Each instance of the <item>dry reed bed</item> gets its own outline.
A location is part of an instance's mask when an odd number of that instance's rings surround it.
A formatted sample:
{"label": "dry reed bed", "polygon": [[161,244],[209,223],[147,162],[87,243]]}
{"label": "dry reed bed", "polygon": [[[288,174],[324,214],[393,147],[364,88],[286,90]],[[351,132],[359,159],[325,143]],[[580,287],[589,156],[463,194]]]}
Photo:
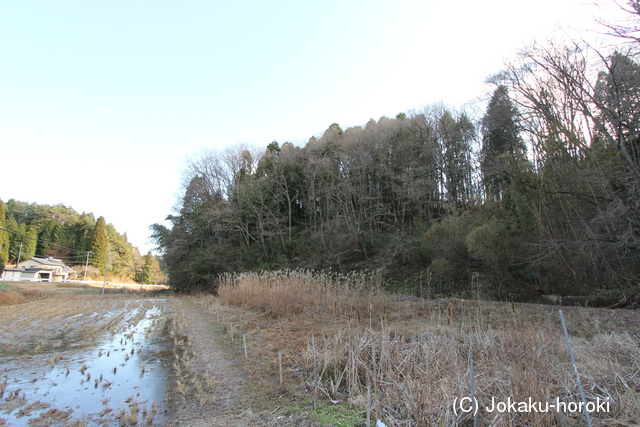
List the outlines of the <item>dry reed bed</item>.
{"label": "dry reed bed", "polygon": [[382,280],[379,270],[368,273],[342,275],[333,273],[323,273],[319,274],[308,271],[299,271],[285,270],[268,273],[225,274],[220,278],[219,293],[222,302],[234,306],[257,311],[274,318],[302,314],[325,314],[329,313],[351,315],[364,315],[365,308],[383,312],[389,299],[382,291]]}
{"label": "dry reed bed", "polygon": [[[454,399],[471,395],[469,353],[473,351],[480,425],[524,425],[528,426],[585,425],[584,414],[528,413],[488,413],[483,407],[490,406],[492,399],[546,402],[557,397],[562,401],[578,401],[578,391],[556,308],[536,305],[454,300],[427,301],[414,298],[399,298],[383,294],[378,274],[340,276],[335,274],[287,271],[283,272],[226,276],[221,280],[218,298],[200,296],[196,301],[227,328],[236,328],[236,336],[245,335],[249,358],[264,361],[271,373],[278,372],[278,352],[282,353],[286,385],[300,384],[307,390],[311,390],[314,352],[318,367],[318,397],[369,407],[375,416],[390,425],[460,425],[470,421],[470,415],[452,411]],[[610,412],[593,414],[594,425],[631,425],[640,418],[640,377],[639,314],[635,312],[572,308],[564,308],[565,315],[587,400],[611,399]],[[311,345],[311,334],[315,335],[315,352]]]}

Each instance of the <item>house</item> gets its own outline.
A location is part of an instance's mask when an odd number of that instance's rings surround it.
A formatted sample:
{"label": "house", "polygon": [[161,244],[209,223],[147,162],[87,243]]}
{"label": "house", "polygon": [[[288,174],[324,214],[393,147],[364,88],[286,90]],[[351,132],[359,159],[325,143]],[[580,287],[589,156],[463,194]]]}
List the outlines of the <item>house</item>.
{"label": "house", "polygon": [[66,266],[62,260],[57,259],[50,257],[40,257],[36,256],[18,263],[16,268],[5,268],[1,278],[10,281],[36,281],[59,282],[67,280],[72,276],[77,275],[76,271]]}

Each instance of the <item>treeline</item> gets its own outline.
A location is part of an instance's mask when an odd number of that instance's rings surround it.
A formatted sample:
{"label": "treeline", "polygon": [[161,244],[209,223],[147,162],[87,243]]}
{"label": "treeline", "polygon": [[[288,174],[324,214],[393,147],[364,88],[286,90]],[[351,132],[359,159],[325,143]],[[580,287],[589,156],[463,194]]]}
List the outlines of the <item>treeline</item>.
{"label": "treeline", "polygon": [[73,209],[60,204],[54,206],[23,202],[10,199],[6,204],[0,199],[0,261],[4,264],[14,264],[34,256],[48,256],[60,259],[70,266],[81,266],[78,271],[83,273],[87,258],[93,274],[103,276],[108,264],[108,273],[112,276],[152,284],[163,277],[157,259],[150,253],[144,256],[128,242],[126,234],[119,234],[112,224],[107,224],[103,216],[96,219],[92,213],[78,213]]}
{"label": "treeline", "polygon": [[[349,270],[383,267],[391,286],[402,286],[424,295],[462,295],[480,291],[486,297],[527,299],[538,293],[584,294],[621,294],[638,286],[640,271],[638,248],[640,225],[640,67],[636,60],[638,43],[632,37],[630,44],[619,44],[616,51],[597,50],[583,43],[532,47],[490,80],[495,89],[483,116],[475,119],[464,112],[438,105],[344,130],[334,123],[319,138],[313,137],[302,147],[272,142],[262,154],[241,148],[202,153],[191,160],[184,173],[184,194],[177,213],[168,217],[172,227],[153,224],[153,236],[164,253],[171,285],[178,289],[215,289],[216,275],[228,271],[293,268]],[[622,38],[628,28],[610,27]],[[640,9],[632,9],[636,23]]]}

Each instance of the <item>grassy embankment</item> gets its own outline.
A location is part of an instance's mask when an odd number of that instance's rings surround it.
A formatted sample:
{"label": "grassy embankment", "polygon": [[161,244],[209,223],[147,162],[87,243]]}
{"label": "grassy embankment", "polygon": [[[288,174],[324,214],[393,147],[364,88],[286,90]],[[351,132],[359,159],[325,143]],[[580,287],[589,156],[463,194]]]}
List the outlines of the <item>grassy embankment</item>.
{"label": "grassy embankment", "polygon": [[0,306],[19,304],[32,300],[42,298],[46,295],[40,289],[27,289],[14,284],[9,284],[0,282]]}
{"label": "grassy embankment", "polygon": [[[38,300],[55,296],[72,295],[102,295],[102,284],[88,284],[69,282],[0,282],[0,306],[19,304],[35,300]],[[153,295],[159,295],[168,291],[165,286],[143,285],[112,284],[108,283],[105,287],[105,294],[118,294],[137,293]]]}
{"label": "grassy embankment", "polygon": [[[372,420],[381,419],[389,425],[460,425],[470,422],[470,415],[453,410],[454,399],[471,395],[469,355],[473,351],[477,397],[480,405],[479,425],[577,426],[586,424],[583,413],[567,414],[526,412],[514,413],[490,413],[484,409],[493,399],[546,402],[557,398],[565,402],[579,402],[579,394],[556,307],[540,305],[454,300],[426,300],[393,296],[382,292],[377,274],[343,276],[298,272],[229,275],[221,281],[218,297],[202,296],[193,298],[233,341],[241,355],[246,351],[247,367],[253,375],[257,402],[282,414],[298,411],[312,411],[314,359],[317,373],[318,419],[327,424],[362,425],[368,409]],[[639,312],[572,307],[563,309],[587,400],[610,399],[610,412],[591,414],[595,425],[633,425],[640,417],[640,377]],[[280,359],[284,376],[280,384]]]}

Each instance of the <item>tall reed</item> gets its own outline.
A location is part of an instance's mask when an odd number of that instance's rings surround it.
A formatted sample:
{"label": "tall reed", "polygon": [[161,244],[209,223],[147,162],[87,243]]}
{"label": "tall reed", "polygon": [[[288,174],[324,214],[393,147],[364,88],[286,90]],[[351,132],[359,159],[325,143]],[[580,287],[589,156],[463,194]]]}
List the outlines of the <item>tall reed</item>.
{"label": "tall reed", "polygon": [[382,306],[385,302],[380,271],[366,272],[354,272],[347,274],[341,274],[330,272],[315,272],[304,270],[283,270],[272,272],[228,274],[220,276],[218,290],[220,302],[252,310],[263,312],[273,317],[307,314],[346,313],[354,310],[355,305],[361,306],[363,310],[368,306]]}
{"label": "tall reed", "polygon": [[[468,352],[473,352],[480,425],[510,426],[519,425],[542,427],[560,425],[578,426],[585,422],[582,414],[568,414],[562,422],[554,412],[534,412],[487,413],[492,401],[533,401],[543,403],[556,398],[566,402],[576,401],[577,390],[557,311],[545,306],[484,301],[432,300],[388,295],[383,292],[379,273],[343,275],[302,271],[276,272],[222,276],[218,302],[258,312],[257,317],[245,316],[246,330],[260,332],[259,343],[256,334],[253,351],[277,373],[283,363],[284,384],[304,384],[309,391],[314,380],[313,356],[317,361],[319,397],[358,405],[389,425],[466,425],[470,420],[470,414],[454,410],[454,401],[472,394]],[[640,345],[637,334],[631,326],[640,322],[640,313],[578,308],[567,308],[566,313],[573,346],[588,400],[611,399],[610,412],[594,414],[595,425],[631,425],[640,418],[640,401],[635,390],[640,388]],[[312,347],[312,333],[315,338],[315,353]]]}

